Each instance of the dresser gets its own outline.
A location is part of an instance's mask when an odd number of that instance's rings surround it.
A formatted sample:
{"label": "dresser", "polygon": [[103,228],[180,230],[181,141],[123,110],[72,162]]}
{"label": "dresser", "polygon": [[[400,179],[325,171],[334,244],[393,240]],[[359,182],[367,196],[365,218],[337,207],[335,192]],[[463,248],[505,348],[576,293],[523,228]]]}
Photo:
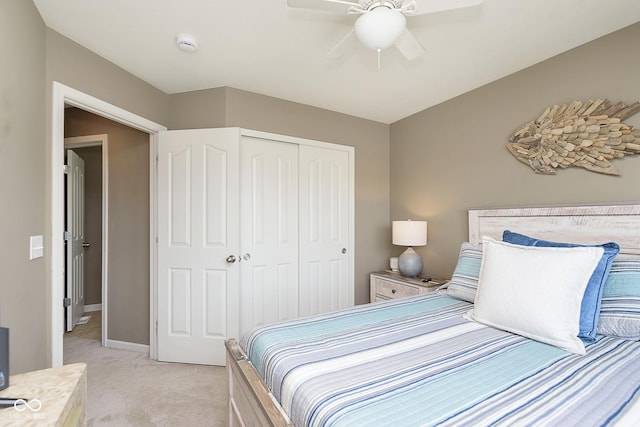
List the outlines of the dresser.
{"label": "dresser", "polygon": [[73,427],[86,425],[87,382],[86,363],[77,363],[58,367],[19,374],[10,376],[10,386],[0,392],[0,397],[26,399],[28,404],[0,409],[0,425],[21,427],[32,426],[36,427],[53,426]]}
{"label": "dresser", "polygon": [[370,274],[370,302],[374,302],[417,295],[436,291],[441,286],[447,282],[447,279],[437,278],[424,278],[422,277],[410,278],[402,276],[399,272],[385,271],[375,272]]}

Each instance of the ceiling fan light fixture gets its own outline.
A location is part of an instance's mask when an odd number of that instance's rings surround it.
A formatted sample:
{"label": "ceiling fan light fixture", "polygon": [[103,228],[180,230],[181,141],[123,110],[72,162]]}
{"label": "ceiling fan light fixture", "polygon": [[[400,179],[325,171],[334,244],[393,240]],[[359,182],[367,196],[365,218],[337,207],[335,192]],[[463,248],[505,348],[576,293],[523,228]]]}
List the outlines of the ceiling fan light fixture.
{"label": "ceiling fan light fixture", "polygon": [[383,50],[393,45],[403,32],[406,26],[406,20],[404,16],[400,11],[384,6],[379,6],[365,13],[359,17],[355,24],[355,33],[357,37],[364,46],[373,50]]}

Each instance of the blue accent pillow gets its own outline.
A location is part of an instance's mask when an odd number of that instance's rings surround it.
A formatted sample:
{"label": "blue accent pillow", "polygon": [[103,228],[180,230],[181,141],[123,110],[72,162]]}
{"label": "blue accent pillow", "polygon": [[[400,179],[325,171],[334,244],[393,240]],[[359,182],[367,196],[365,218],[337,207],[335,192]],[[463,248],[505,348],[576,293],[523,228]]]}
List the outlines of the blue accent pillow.
{"label": "blue accent pillow", "polygon": [[640,340],[640,257],[619,255],[614,261],[603,288],[602,300],[597,332],[599,334],[633,340]]}
{"label": "blue accent pillow", "polygon": [[449,282],[438,289],[440,293],[459,299],[473,303],[475,299],[482,260],[483,251],[481,246],[467,242],[463,242],[461,246],[457,264]]}
{"label": "blue accent pillow", "polygon": [[596,335],[601,305],[602,296],[604,285],[610,271],[613,260],[620,250],[618,243],[611,242],[599,245],[581,245],[577,244],[556,242],[541,240],[507,230],[503,231],[503,241],[514,244],[529,246],[564,247],[590,246],[601,247],[604,249],[603,255],[592,275],[588,283],[582,301],[580,319],[579,337],[586,343],[594,342]]}

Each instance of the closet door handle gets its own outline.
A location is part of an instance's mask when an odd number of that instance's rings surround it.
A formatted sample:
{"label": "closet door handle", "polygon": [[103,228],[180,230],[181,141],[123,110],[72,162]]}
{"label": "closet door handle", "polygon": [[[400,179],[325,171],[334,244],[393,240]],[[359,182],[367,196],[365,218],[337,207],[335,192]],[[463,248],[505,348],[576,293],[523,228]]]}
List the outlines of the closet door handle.
{"label": "closet door handle", "polygon": [[229,263],[234,263],[236,261],[236,257],[234,255],[230,255],[226,258],[226,262]]}
{"label": "closet door handle", "polygon": [[243,259],[245,260],[249,260],[251,257],[252,256],[248,253],[247,253],[243,255]]}
{"label": "closet door handle", "polygon": [[347,253],[347,249],[346,248],[342,248],[342,254],[346,254]]}

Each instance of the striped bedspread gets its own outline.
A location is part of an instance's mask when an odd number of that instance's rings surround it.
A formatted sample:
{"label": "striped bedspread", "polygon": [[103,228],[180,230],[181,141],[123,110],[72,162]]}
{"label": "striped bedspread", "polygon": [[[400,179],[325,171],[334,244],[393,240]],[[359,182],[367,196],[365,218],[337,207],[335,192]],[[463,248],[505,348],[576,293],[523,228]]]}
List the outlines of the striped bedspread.
{"label": "striped bedspread", "polygon": [[472,305],[449,297],[429,294],[362,306],[336,312],[260,327],[243,337],[241,344],[255,367],[296,426],[478,426],[493,425],[516,426],[572,426],[633,425],[640,409],[640,342],[603,337],[588,347],[586,356],[574,355],[557,348],[466,320],[463,316]]}

